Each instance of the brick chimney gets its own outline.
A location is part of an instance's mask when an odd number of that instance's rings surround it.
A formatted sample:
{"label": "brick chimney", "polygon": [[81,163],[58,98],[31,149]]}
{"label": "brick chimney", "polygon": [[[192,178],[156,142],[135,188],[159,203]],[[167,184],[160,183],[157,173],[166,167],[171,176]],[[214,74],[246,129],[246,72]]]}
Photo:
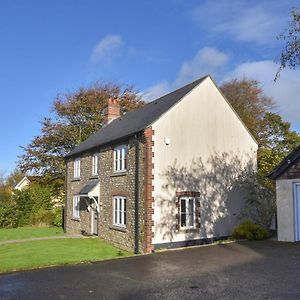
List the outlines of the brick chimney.
{"label": "brick chimney", "polygon": [[113,120],[119,117],[120,117],[120,105],[118,100],[113,98],[109,98],[108,101],[108,105],[105,111],[104,123],[107,124],[111,122]]}

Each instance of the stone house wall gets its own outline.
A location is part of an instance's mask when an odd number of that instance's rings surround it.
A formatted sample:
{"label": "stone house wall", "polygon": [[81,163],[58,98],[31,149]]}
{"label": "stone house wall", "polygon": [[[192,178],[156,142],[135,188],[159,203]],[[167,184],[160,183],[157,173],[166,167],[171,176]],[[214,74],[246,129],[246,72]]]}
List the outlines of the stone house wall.
{"label": "stone house wall", "polygon": [[[134,251],[135,245],[135,225],[136,211],[135,206],[136,172],[136,139],[133,137],[122,142],[112,145],[99,148],[97,151],[86,153],[81,155],[81,176],[79,180],[73,178],[74,159],[78,157],[70,158],[66,161],[67,166],[66,183],[67,187],[66,198],[66,233],[79,233],[83,230],[90,233],[91,229],[91,212],[88,212],[86,203],[81,197],[80,214],[80,220],[75,220],[72,216],[73,196],[77,194],[86,184],[90,180],[95,178],[91,178],[92,170],[92,155],[98,152],[98,168],[100,187],[99,203],[100,209],[98,220],[98,233],[99,237],[119,247],[127,250]],[[145,217],[147,217],[147,208],[145,200],[145,177],[147,174],[145,171],[146,164],[145,149],[145,135],[140,135],[138,139],[139,147],[139,221],[139,252],[149,252],[149,246],[146,250],[145,237]],[[126,214],[127,223],[125,228],[117,227],[113,225],[113,196],[126,196],[127,201]],[[126,172],[118,173],[113,173],[113,149],[118,146],[124,144],[128,145],[127,168]]]}
{"label": "stone house wall", "polygon": [[73,218],[73,196],[77,195],[79,192],[87,183],[92,178],[92,156],[95,152],[90,153],[85,153],[80,156],[81,160],[81,167],[80,178],[75,179],[73,175],[74,171],[74,159],[71,158],[67,160],[66,165],[66,187],[65,220],[65,229],[67,233],[79,234],[83,231],[90,233],[91,229],[91,213],[87,211],[88,199],[82,199],[80,202],[80,219]]}

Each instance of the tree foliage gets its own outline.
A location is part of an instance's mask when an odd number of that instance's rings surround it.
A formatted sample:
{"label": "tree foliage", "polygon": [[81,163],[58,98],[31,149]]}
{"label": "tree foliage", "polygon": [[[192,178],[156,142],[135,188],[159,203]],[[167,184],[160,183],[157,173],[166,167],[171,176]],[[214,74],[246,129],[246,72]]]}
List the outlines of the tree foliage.
{"label": "tree foliage", "polygon": [[241,213],[240,217],[251,220],[255,223],[268,229],[270,228],[274,215],[276,211],[276,201],[275,192],[264,185],[262,179],[258,173],[251,171],[252,172],[246,171],[241,174],[236,183],[237,186],[241,186],[247,190],[246,197],[246,205],[245,209]]}
{"label": "tree foliage", "polygon": [[245,124],[256,139],[259,145],[258,154],[258,172],[262,183],[269,188],[274,189],[274,183],[267,179],[266,176],[287,154],[300,144],[300,138],[297,132],[291,130],[290,123],[283,120],[281,116],[271,111],[274,106],[274,104],[272,99],[265,96],[260,86],[258,81],[247,79],[245,78],[241,80],[233,80],[223,84],[221,89],[226,97]]}
{"label": "tree foliage", "polygon": [[258,171],[261,176],[262,180],[267,187],[274,189],[274,184],[265,177],[265,175],[271,172],[273,168],[281,162],[287,155],[290,152],[300,144],[300,137],[298,133],[291,130],[291,126],[289,122],[284,121],[280,115],[270,112],[265,113],[265,125],[264,129],[261,134],[260,142],[260,146],[258,152]]}
{"label": "tree foliage", "polygon": [[290,69],[294,69],[300,65],[300,11],[295,8],[291,11],[291,19],[289,22],[288,28],[281,34],[277,37],[285,41],[285,45],[280,55],[279,62],[280,66],[277,72],[275,78],[275,82],[279,77],[280,73],[284,68],[289,67]]}
{"label": "tree foliage", "polygon": [[53,104],[51,111],[54,116],[44,118],[41,123],[41,132],[38,136],[34,137],[31,143],[25,147],[22,155],[19,159],[19,167],[22,172],[29,172],[35,175],[40,175],[44,182],[56,187],[59,192],[62,188],[65,169],[64,160],[64,156],[79,143],[103,126],[104,120],[104,115],[103,111],[107,104],[107,100],[112,97],[119,98],[122,114],[140,107],[144,104],[136,92],[130,87],[123,88],[115,84],[108,84],[96,83],[90,87],[81,89],[69,94],[58,95]]}
{"label": "tree foliage", "polygon": [[274,103],[272,99],[268,97],[264,94],[262,89],[259,85],[259,82],[255,80],[251,80],[244,78],[240,80],[236,79],[226,82],[221,86],[221,90],[229,101],[237,113],[250,131],[257,140],[260,140],[261,130],[265,125],[265,113],[274,107]]}

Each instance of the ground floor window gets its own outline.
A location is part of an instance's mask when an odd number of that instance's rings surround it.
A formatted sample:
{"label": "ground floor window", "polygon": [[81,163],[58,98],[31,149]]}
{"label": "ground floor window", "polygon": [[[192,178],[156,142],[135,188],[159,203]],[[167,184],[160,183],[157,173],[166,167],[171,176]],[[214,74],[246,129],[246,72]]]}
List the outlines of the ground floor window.
{"label": "ground floor window", "polygon": [[180,200],[180,227],[184,229],[189,228],[195,228],[195,198],[193,197],[181,197]]}
{"label": "ground floor window", "polygon": [[122,196],[114,196],[113,199],[113,225],[124,227],[126,226],[126,197]]}
{"label": "ground floor window", "polygon": [[80,218],[80,197],[78,196],[74,196],[73,199],[73,217],[76,218]]}

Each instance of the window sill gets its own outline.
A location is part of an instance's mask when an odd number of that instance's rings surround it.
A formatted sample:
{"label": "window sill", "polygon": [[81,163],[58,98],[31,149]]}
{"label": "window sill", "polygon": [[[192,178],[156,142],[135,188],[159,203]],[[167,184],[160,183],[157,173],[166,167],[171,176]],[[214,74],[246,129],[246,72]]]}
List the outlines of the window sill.
{"label": "window sill", "polygon": [[124,171],[120,172],[115,172],[110,175],[110,177],[127,176],[125,175],[127,175],[127,171]]}
{"label": "window sill", "polygon": [[93,175],[88,179],[99,179],[99,175]]}
{"label": "window sill", "polygon": [[80,181],[82,179],[80,178],[72,178],[71,182],[72,180],[72,182],[76,181]]}
{"label": "window sill", "polygon": [[110,229],[122,232],[127,232],[127,231],[126,227],[123,227],[115,225],[112,225],[108,227],[110,228]]}
{"label": "window sill", "polygon": [[181,228],[180,227],[179,232],[184,233],[195,232],[199,231],[199,228],[193,227],[189,228]]}
{"label": "window sill", "polygon": [[74,217],[72,217],[71,220],[74,221],[80,222],[80,218]]}

